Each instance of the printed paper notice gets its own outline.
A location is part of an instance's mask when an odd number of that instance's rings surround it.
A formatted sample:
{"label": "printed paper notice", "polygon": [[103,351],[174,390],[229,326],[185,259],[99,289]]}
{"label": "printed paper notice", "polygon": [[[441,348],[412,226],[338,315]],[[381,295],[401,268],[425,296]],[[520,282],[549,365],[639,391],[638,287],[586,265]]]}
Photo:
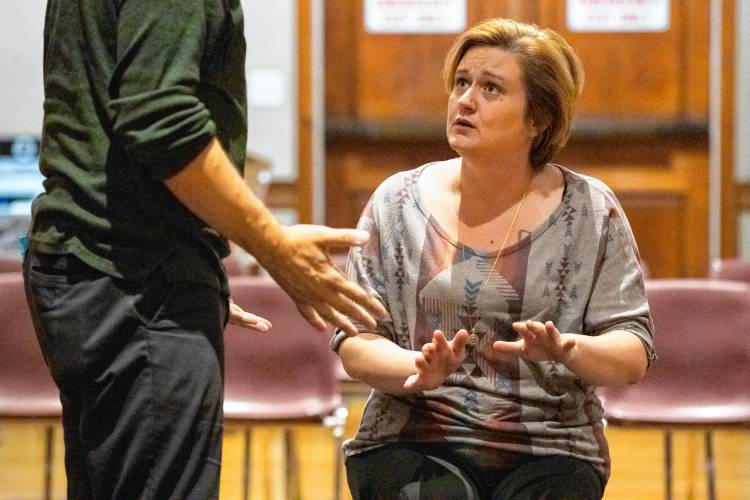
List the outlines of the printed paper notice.
{"label": "printed paper notice", "polygon": [[656,32],[668,30],[670,24],[670,0],[567,0],[567,24],[569,30],[581,32]]}
{"label": "printed paper notice", "polygon": [[408,34],[449,33],[458,33],[466,29],[466,0],[365,0],[365,28],[369,33]]}

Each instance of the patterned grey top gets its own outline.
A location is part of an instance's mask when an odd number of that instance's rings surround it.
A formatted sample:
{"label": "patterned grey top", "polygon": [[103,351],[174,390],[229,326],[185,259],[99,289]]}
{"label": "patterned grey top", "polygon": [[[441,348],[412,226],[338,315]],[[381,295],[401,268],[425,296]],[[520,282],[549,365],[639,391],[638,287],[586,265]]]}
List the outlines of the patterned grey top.
{"label": "patterned grey top", "polygon": [[[593,386],[584,384],[562,364],[551,362],[527,362],[492,351],[494,340],[516,340],[511,322],[520,320],[553,321],[560,331],[598,336],[616,328],[630,331],[642,341],[650,363],[655,358],[652,327],[636,245],[624,212],[610,189],[600,181],[562,168],[566,184],[561,202],[546,222],[505,250],[487,285],[478,293],[497,254],[482,253],[461,245],[446,234],[419,198],[418,178],[427,165],[392,176],[377,187],[358,224],[372,236],[367,245],[350,251],[347,274],[377,296],[390,312],[376,331],[405,349],[420,350],[438,328],[450,339],[457,330],[474,324],[481,341],[474,347],[468,346],[462,368],[448,377],[440,388],[404,397],[372,390],[357,435],[343,445],[346,456],[394,442],[442,443],[479,468],[495,468],[527,455],[569,455],[592,462],[606,480],[609,475],[609,454],[603,431],[601,405]],[[336,350],[345,335],[338,331],[331,342]]]}

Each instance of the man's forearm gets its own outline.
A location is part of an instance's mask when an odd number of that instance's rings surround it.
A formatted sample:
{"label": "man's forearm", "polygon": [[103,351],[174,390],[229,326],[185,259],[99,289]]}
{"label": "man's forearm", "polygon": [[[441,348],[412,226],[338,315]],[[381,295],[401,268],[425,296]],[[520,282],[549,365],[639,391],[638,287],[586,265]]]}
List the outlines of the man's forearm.
{"label": "man's forearm", "polygon": [[180,172],[164,181],[169,190],[185,205],[208,225],[252,254],[263,259],[273,258],[273,249],[284,239],[284,228],[250,189],[234,167],[217,139],[215,137],[204,150]]}

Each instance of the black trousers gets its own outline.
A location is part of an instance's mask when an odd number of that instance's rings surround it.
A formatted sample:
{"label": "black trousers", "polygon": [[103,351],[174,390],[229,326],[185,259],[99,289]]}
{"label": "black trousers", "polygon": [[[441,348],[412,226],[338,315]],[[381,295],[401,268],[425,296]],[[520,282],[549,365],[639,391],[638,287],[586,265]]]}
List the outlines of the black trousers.
{"label": "black trousers", "polygon": [[52,375],[59,388],[62,405],[68,497],[74,499],[218,499],[223,421],[223,331],[228,311],[227,298],[214,289],[196,283],[168,281],[159,271],[146,283],[131,283],[100,273],[70,255],[58,256],[28,253],[24,265],[27,297],[39,343]]}
{"label": "black trousers", "polygon": [[348,483],[354,500],[581,500],[600,500],[603,495],[603,480],[591,464],[572,457],[560,456],[531,457],[527,460],[496,470],[480,470],[472,468],[441,446],[435,445],[417,445],[404,443],[384,446],[370,451],[348,457],[346,461]]}

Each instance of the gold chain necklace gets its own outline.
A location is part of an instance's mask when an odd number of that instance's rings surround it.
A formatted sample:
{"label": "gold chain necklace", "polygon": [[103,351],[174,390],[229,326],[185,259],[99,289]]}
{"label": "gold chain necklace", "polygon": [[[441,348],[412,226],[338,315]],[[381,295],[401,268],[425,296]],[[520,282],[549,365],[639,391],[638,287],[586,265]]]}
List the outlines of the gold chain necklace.
{"label": "gold chain necklace", "polygon": [[[528,187],[525,191],[508,229],[495,259],[485,281],[481,284],[476,296],[476,308],[479,312],[479,302],[482,291],[489,281],[497,265],[501,260],[502,253],[505,248],[508,239],[515,224],[528,192]],[[468,344],[472,346],[477,346],[480,340],[474,328],[475,324],[471,310],[468,306],[467,311],[470,329],[469,333]],[[465,251],[465,247],[459,211],[460,205],[460,201],[456,211],[457,216],[459,243],[460,241],[462,252],[462,261],[466,263]],[[464,270],[464,274],[465,282],[467,273]],[[476,320],[479,321],[479,313]]]}

